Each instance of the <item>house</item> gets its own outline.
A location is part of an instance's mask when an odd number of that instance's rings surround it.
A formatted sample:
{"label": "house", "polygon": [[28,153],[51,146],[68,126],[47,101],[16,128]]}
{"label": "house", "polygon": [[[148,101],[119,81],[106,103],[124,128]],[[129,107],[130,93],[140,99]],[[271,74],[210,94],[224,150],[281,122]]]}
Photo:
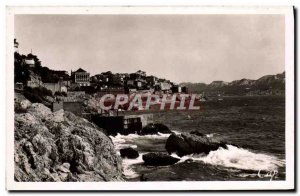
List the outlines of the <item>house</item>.
{"label": "house", "polygon": [[135,79],[131,79],[127,80],[126,84],[127,88],[134,88],[138,90],[142,90],[146,88],[147,87],[147,83],[146,80],[137,78]]}
{"label": "house", "polygon": [[158,79],[157,77],[153,76],[147,76],[146,79],[147,83],[151,86],[154,86],[156,83]]}
{"label": "house", "polygon": [[114,74],[112,77],[112,84],[115,86],[123,86],[124,84],[124,77],[120,74],[116,73],[118,74]]}
{"label": "house", "polygon": [[64,80],[60,80],[56,83],[43,83],[43,87],[47,88],[47,89],[52,91],[53,95],[56,92],[67,92],[67,88],[63,81]]}
{"label": "house", "polygon": [[90,73],[87,72],[81,68],[80,67],[77,71],[73,72],[71,70],[71,76],[72,82],[78,85],[79,86],[90,86]]}
{"label": "house", "polygon": [[26,58],[25,60],[25,64],[29,66],[31,68],[35,67],[35,62],[33,58]]}
{"label": "house", "polygon": [[164,82],[160,82],[155,85],[155,90],[158,91],[169,92],[170,91],[172,86],[171,85],[170,83]]}

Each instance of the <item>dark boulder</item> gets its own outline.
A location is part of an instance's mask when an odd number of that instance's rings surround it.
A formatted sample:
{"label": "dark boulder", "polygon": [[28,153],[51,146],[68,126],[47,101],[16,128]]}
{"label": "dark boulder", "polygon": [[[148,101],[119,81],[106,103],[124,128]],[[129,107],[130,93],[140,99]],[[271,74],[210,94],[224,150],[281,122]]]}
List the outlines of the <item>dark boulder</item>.
{"label": "dark boulder", "polygon": [[213,138],[198,134],[183,133],[178,135],[174,134],[170,135],[168,139],[167,140],[166,145],[165,147],[168,153],[170,154],[174,152],[179,156],[181,157],[185,155],[196,153],[198,154],[203,153],[207,154],[211,151],[217,150],[220,147],[227,149],[226,143],[218,139]]}
{"label": "dark boulder", "polygon": [[167,140],[166,142],[166,146],[165,147],[168,153],[170,154],[175,151],[178,156],[183,156],[188,154],[192,154],[193,153],[193,149],[192,148],[189,144],[189,143],[185,141],[183,137],[181,135],[171,134]]}
{"label": "dark boulder", "polygon": [[193,134],[199,136],[206,136],[204,134],[198,131],[191,131],[190,134]]}
{"label": "dark boulder", "polygon": [[181,159],[175,158],[171,156],[166,153],[158,152],[148,153],[143,155],[142,158],[145,164],[145,165],[154,166],[161,166],[172,165],[178,162]]}
{"label": "dark boulder", "polygon": [[168,127],[167,126],[160,123],[151,123],[147,125],[141,130],[140,135],[149,135],[158,134],[158,132],[161,133],[172,133]]}
{"label": "dark boulder", "polygon": [[120,150],[120,153],[122,158],[135,159],[139,157],[139,155],[138,151],[135,150],[135,149],[128,147],[130,148],[125,148]]}

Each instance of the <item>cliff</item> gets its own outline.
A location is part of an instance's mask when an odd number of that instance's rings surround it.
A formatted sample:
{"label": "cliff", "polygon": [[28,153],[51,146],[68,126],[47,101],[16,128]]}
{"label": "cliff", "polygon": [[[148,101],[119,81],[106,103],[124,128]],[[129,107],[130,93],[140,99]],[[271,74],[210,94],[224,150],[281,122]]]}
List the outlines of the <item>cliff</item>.
{"label": "cliff", "polygon": [[69,112],[61,110],[52,113],[50,109],[42,104],[38,103],[32,104],[21,95],[15,97],[15,128],[14,132],[15,142],[15,151],[14,155],[15,167],[15,180],[18,181],[123,181],[121,159],[116,153],[112,142],[110,138],[104,134],[103,130],[92,123]]}

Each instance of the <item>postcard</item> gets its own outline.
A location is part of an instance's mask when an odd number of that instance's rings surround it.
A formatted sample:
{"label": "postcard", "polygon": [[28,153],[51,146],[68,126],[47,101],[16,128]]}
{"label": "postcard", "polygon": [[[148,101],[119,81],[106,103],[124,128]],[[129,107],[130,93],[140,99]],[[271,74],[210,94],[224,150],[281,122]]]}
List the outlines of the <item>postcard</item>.
{"label": "postcard", "polygon": [[7,160],[6,169],[8,190],[96,190],[103,191],[130,190],[134,191],[161,190],[294,190],[295,107],[294,90],[294,7],[250,7],[218,6],[206,7],[197,6],[175,7],[36,7],[27,7],[7,7],[7,120]]}

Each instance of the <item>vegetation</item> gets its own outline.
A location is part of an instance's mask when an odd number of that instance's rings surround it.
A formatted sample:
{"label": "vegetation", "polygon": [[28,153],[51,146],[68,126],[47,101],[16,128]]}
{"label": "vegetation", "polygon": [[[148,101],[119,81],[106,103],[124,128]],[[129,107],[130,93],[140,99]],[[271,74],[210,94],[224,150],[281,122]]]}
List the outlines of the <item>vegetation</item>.
{"label": "vegetation", "polygon": [[51,90],[49,90],[43,87],[37,87],[33,88],[26,86],[24,89],[24,94],[25,98],[29,100],[30,102],[35,103],[44,103],[42,102],[47,101],[45,97],[48,96],[52,96],[52,94]]}
{"label": "vegetation", "polygon": [[56,91],[54,94],[56,96],[62,96],[67,97],[67,93],[65,92]]}
{"label": "vegetation", "polygon": [[29,79],[29,71],[28,66],[23,65],[23,62],[26,57],[25,55],[21,55],[18,53],[14,53],[14,69],[15,73],[14,78],[15,82],[20,82],[26,85],[26,84]]}
{"label": "vegetation", "polygon": [[[69,76],[63,71],[58,71],[52,70],[47,67],[42,67],[41,62],[36,55],[31,54],[31,53],[26,56],[27,55],[20,55],[19,53],[15,52],[14,56],[15,60],[14,62],[15,68],[15,82],[21,82],[25,85],[27,84],[26,83],[29,79],[30,74],[29,73],[29,69],[33,71],[33,72],[41,77],[42,82],[47,83],[54,83],[58,82],[61,77],[65,80],[69,79]],[[25,63],[25,59],[33,59],[35,63],[33,68],[29,68]]]}

